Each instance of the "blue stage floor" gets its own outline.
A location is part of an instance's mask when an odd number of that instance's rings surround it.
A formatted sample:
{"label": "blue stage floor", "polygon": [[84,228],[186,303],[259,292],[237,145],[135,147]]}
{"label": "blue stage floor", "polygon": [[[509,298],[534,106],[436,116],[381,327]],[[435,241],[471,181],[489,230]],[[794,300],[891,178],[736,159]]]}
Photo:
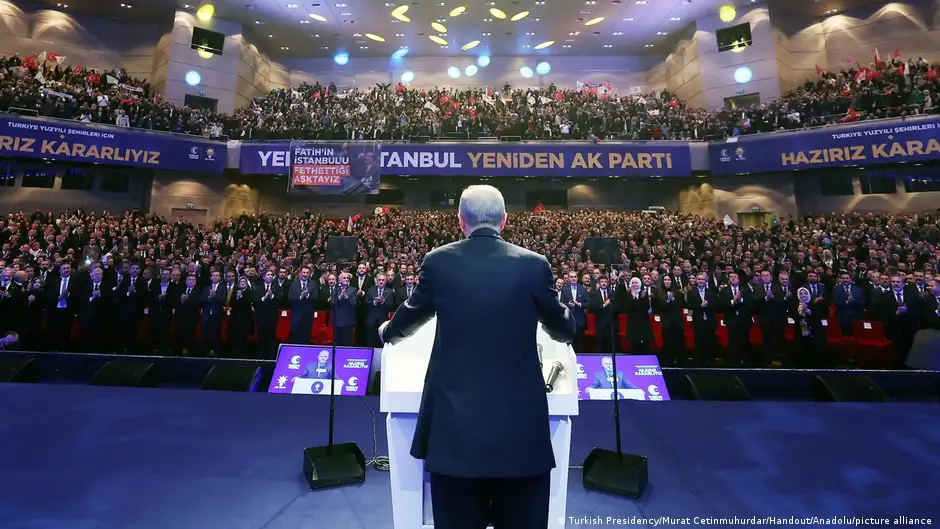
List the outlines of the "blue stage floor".
{"label": "blue stage floor", "polygon": [[[388,474],[370,470],[364,486],[310,492],[300,474],[303,446],[325,444],[328,399],[317,397],[181,390],[108,388],[84,386],[0,384],[0,476],[0,529],[392,529]],[[622,411],[626,451],[649,456],[651,487],[639,502],[583,491],[578,470],[572,470],[568,507],[570,517],[838,517],[932,517],[933,525],[940,523],[940,407],[936,404],[680,403],[627,403]],[[613,447],[609,403],[584,403],[574,426],[572,462],[581,460],[594,445]],[[338,398],[337,442],[353,440],[371,457],[373,417],[365,402],[377,411],[378,399]],[[385,454],[384,416],[377,416],[378,453]],[[614,523],[569,523],[568,527],[624,527]]]}

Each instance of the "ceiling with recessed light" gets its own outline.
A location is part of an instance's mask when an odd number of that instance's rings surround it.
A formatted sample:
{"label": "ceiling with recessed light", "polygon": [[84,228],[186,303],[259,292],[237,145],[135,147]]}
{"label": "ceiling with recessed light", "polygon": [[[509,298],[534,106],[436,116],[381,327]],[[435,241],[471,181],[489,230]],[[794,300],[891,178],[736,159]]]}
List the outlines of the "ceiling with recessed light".
{"label": "ceiling with recessed light", "polygon": [[[616,55],[625,53],[656,52],[671,41],[670,35],[698,18],[716,15],[720,6],[754,3],[750,0],[421,0],[414,1],[355,0],[214,0],[215,17],[242,23],[256,44],[279,55],[302,57],[329,57],[342,50],[358,57],[391,57],[394,53],[423,56],[456,55],[470,52],[497,56],[530,55]],[[155,21],[176,9],[194,11],[206,3],[187,0],[140,0],[123,3],[110,0],[70,0],[68,10],[131,21]],[[861,6],[884,3],[873,0],[768,0],[776,8],[804,17],[816,16]],[[53,6],[59,2],[44,0]]]}

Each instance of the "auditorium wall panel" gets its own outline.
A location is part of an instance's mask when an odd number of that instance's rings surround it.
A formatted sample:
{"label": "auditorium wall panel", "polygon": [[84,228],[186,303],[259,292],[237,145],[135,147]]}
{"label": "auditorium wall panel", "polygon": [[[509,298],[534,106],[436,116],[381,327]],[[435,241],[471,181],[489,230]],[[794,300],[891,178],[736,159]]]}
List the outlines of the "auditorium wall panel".
{"label": "auditorium wall panel", "polygon": [[160,20],[149,23],[129,23],[48,9],[37,6],[26,6],[22,8],[10,2],[0,2],[0,55],[12,55],[17,54],[21,57],[40,54],[44,51],[57,53],[66,57],[65,64],[101,69],[125,68],[130,76],[146,79],[152,73],[154,49],[160,37]]}
{"label": "auditorium wall panel", "polygon": [[702,95],[702,67],[700,57],[700,45],[696,38],[696,27],[694,22],[678,32],[675,43],[672,47],[672,51],[663,60],[666,89],[694,108],[703,106]]}
{"label": "auditorium wall panel", "polygon": [[937,0],[897,2],[851,9],[826,18],[822,23],[829,65],[833,67],[844,64],[849,57],[865,66],[872,62],[874,49],[878,49],[883,59],[887,60],[895,49],[899,49],[905,59],[920,56],[933,60],[940,54],[940,34],[938,8],[940,4]]}
{"label": "auditorium wall panel", "polygon": [[62,176],[65,166],[57,167],[57,175],[52,188],[31,188],[22,186],[22,168],[46,168],[54,166],[40,163],[21,162],[14,185],[0,187],[0,209],[3,213],[20,211],[29,212],[40,210],[46,212],[60,213],[66,209],[72,209],[81,206],[88,211],[100,212],[104,211],[121,212],[136,209],[146,210],[151,188],[151,177],[148,171],[134,172],[128,180],[128,188],[126,192],[110,192],[102,190],[100,178],[96,180],[91,191],[62,189]]}
{"label": "auditorium wall panel", "polygon": [[[463,71],[466,66],[476,63],[476,57],[471,55],[458,58],[438,57],[409,57],[397,62],[382,58],[352,58],[347,66],[338,66],[329,58],[285,58],[282,63],[291,70],[291,84],[296,86],[303,82],[312,83],[319,81],[324,84],[335,83],[339,88],[368,87],[376,83],[397,83],[405,71],[415,72],[414,88],[426,89],[437,86],[480,87],[490,86],[500,89],[508,82],[514,87],[547,86],[552,83],[564,88],[573,88],[577,82],[610,82],[618,93],[647,89],[651,82],[650,70],[654,70],[660,60],[652,55],[593,57],[492,57],[489,66],[479,69],[477,75],[470,77],[463,75],[456,80],[447,76],[447,68],[454,65]],[[549,61],[552,69],[550,74],[526,79],[518,72],[523,65],[534,69],[541,60]]]}
{"label": "auditorium wall panel", "polygon": [[265,95],[275,89],[284,89],[290,87],[291,81],[289,71],[278,62],[268,53],[264,51],[242,34],[239,61],[237,66],[236,107],[247,106],[253,97]]}
{"label": "auditorium wall panel", "polygon": [[721,219],[728,214],[736,222],[739,213],[751,212],[754,207],[761,211],[775,213],[779,216],[797,215],[800,210],[795,197],[793,178],[785,174],[776,174],[758,179],[750,176],[711,177],[684,188],[678,195],[678,209],[686,213]]}
{"label": "auditorium wall panel", "polygon": [[828,55],[826,49],[826,42],[823,24],[817,21],[807,21],[776,13],[771,8],[771,19],[781,94],[803,85],[807,79],[817,79],[815,69],[817,65],[824,70],[829,69]]}
{"label": "auditorium wall panel", "polygon": [[821,191],[820,180],[827,177],[828,171],[819,171],[804,175],[797,175],[794,179],[794,188],[801,213],[807,214],[814,213],[854,212],[863,213],[914,213],[935,212],[940,204],[940,193],[930,192],[908,193],[905,189],[903,171],[899,172],[895,179],[896,193],[880,194],[863,194],[861,183],[858,176],[852,177],[854,194],[842,196],[823,195]]}

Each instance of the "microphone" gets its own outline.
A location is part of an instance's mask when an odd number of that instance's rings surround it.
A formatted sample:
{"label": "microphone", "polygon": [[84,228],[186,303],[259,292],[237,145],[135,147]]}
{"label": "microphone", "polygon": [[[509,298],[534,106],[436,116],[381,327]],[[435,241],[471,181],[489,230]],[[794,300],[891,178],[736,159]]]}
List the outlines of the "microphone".
{"label": "microphone", "polygon": [[547,378],[545,387],[547,393],[553,393],[554,385],[558,378],[564,370],[564,367],[562,363],[558,361],[554,361],[552,365],[551,369]]}

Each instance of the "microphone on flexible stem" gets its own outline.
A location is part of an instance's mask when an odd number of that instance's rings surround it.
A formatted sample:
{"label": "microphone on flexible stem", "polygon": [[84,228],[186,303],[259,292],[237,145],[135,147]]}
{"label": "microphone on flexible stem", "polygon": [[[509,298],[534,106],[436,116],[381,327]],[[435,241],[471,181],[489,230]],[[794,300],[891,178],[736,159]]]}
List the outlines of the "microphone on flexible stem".
{"label": "microphone on flexible stem", "polygon": [[559,361],[555,361],[552,365],[551,369],[547,378],[545,387],[547,393],[553,393],[554,385],[558,378],[564,370],[563,364]]}

